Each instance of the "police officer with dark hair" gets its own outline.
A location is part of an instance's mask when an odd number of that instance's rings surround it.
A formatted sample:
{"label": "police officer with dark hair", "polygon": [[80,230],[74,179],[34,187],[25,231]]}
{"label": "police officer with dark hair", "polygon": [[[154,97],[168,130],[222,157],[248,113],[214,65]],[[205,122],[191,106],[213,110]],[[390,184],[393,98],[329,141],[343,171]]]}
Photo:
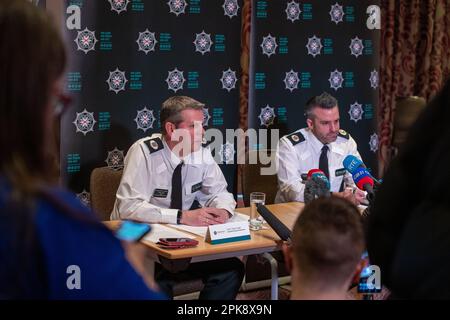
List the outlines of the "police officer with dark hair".
{"label": "police officer with dark hair", "polygon": [[320,95],[312,97],[306,104],[305,111],[307,126],[281,138],[277,151],[277,160],[278,166],[277,171],[279,187],[275,202],[304,201],[304,194],[305,186],[302,182],[306,179],[306,175],[310,169],[319,169],[323,171],[329,180],[331,190],[335,195],[344,197],[357,204],[364,200],[366,194],[358,189],[352,192],[343,191],[344,183],[354,185],[351,176],[343,167],[343,161],[346,156],[351,155],[361,159],[357,149],[357,144],[349,134],[340,128],[339,119],[339,110],[337,100],[329,94],[325,92]]}

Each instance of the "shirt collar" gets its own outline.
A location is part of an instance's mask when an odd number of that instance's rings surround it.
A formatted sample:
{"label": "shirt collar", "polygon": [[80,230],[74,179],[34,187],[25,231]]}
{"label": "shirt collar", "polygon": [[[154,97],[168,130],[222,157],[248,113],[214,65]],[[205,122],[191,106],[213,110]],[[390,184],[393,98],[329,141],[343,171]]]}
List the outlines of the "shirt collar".
{"label": "shirt collar", "polygon": [[[324,145],[322,142],[320,142],[311,130],[307,129],[306,130],[306,131],[309,135],[309,140],[311,144],[314,153],[321,153],[321,151]],[[331,152],[331,147],[329,143],[328,145]]]}
{"label": "shirt collar", "polygon": [[182,159],[177,156],[169,147],[164,137],[162,137],[164,148],[163,152],[164,152],[172,167],[175,168],[182,160],[185,164],[193,166],[200,166],[202,162],[199,162],[201,158],[202,149],[201,147],[196,151],[187,155],[187,156]]}
{"label": "shirt collar", "polygon": [[[313,149],[314,153],[321,153],[322,147],[325,145],[316,138],[312,131],[307,128],[305,131],[309,134],[309,140]],[[329,150],[331,152],[340,154],[344,154],[344,150],[339,146],[339,143],[337,143],[337,138],[336,141],[332,142],[328,144]]]}

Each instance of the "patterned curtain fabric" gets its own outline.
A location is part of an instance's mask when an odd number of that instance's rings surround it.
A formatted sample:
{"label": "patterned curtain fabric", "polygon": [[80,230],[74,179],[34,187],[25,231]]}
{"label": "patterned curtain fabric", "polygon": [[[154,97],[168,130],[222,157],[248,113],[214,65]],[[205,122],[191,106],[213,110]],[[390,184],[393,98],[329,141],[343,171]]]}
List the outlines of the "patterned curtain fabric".
{"label": "patterned curtain fabric", "polygon": [[391,143],[393,119],[395,108],[396,97],[415,95],[423,97],[428,100],[438,91],[450,73],[450,54],[449,45],[450,23],[450,0],[381,0],[382,17],[381,36],[380,86],[379,133],[380,137],[379,156],[379,176],[384,173],[389,163],[389,152]]}
{"label": "patterned curtain fabric", "polygon": [[[241,67],[240,101],[239,112],[239,128],[245,131],[248,129],[248,104],[249,82],[250,47],[251,16],[252,11],[251,4],[251,0],[243,0],[242,17],[241,42],[241,57],[240,61]],[[242,164],[238,164],[237,171],[237,176],[236,191],[238,195],[242,195],[242,179],[244,167]],[[244,206],[242,198],[238,197],[237,206],[242,207]],[[246,150],[248,150],[247,145],[246,146]]]}

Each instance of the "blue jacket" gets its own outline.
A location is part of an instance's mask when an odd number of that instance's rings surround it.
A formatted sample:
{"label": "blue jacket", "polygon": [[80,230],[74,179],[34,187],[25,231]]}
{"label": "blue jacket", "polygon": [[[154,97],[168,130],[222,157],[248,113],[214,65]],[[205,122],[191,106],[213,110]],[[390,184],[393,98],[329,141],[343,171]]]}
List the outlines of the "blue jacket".
{"label": "blue jacket", "polygon": [[[164,299],[164,296],[147,288],[144,282],[127,261],[119,240],[105,227],[101,223],[96,221],[91,211],[80,203],[76,197],[70,193],[56,188],[50,189],[46,193],[70,210],[65,210],[44,197],[36,199],[33,212],[24,214],[7,206],[11,193],[8,184],[4,178],[0,177],[0,299],[16,298],[25,299]],[[32,241],[25,242],[34,246],[28,252],[16,248],[24,249],[22,237],[27,216],[34,233]],[[80,289],[69,289],[76,281],[77,270],[79,270]],[[79,213],[79,219],[69,212]],[[10,217],[14,213],[17,217]]]}

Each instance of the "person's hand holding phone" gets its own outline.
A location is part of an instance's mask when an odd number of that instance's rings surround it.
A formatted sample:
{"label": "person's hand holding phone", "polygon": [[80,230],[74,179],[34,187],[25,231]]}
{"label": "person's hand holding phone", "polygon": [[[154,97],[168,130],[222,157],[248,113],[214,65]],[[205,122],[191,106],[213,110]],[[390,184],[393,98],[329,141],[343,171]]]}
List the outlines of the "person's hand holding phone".
{"label": "person's hand holding phone", "polygon": [[153,270],[147,266],[148,259],[147,256],[147,248],[139,242],[145,235],[151,231],[150,225],[133,221],[125,220],[121,224],[115,233],[116,237],[120,239],[125,252],[125,255],[128,261],[133,267],[137,273],[141,276],[148,287],[154,290],[159,290],[154,278],[153,274],[148,271]]}
{"label": "person's hand holding phone", "polygon": [[140,241],[145,235],[151,231],[151,226],[148,224],[136,222],[128,220],[124,220],[116,231],[115,233],[116,237],[123,241],[136,242]]}
{"label": "person's hand holding phone", "polygon": [[147,262],[150,262],[149,258],[147,257],[148,249],[142,244],[138,242],[122,241],[121,242],[125,252],[126,257],[128,261],[133,267],[137,273],[141,276],[146,284],[149,288],[154,290],[159,291],[159,287],[154,279],[154,275],[150,271],[154,270],[149,267]]}

